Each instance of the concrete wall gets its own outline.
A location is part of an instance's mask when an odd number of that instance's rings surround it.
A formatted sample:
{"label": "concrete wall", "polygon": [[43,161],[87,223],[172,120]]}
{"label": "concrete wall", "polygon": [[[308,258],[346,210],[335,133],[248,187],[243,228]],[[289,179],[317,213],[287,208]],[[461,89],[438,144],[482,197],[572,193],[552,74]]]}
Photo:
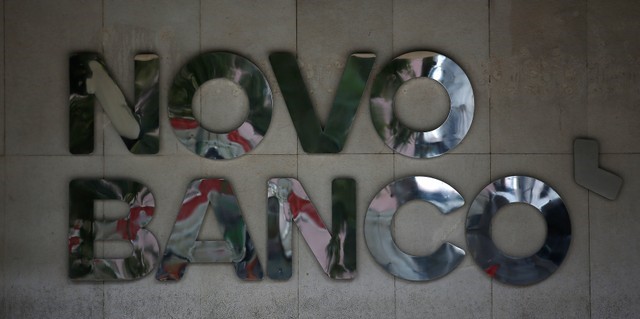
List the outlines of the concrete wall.
{"label": "concrete wall", "polygon": [[[228,1],[2,0],[0,7],[0,166],[1,182],[0,318],[153,318],[338,317],[395,318],[632,317],[640,311],[640,253],[638,208],[640,204],[640,65],[640,5],[633,1],[588,0],[576,1]],[[294,245],[294,275],[290,281],[240,282],[229,264],[193,265],[179,283],[162,283],[149,276],[141,280],[122,283],[72,283],[67,276],[68,181],[78,177],[129,177],[143,182],[153,189],[158,207],[149,228],[159,239],[163,252],[188,182],[197,177],[223,177],[232,181],[262,262],[266,264],[266,182],[269,177],[298,177],[328,224],[330,220],[331,180],[342,175],[357,179],[358,277],[349,283],[328,280],[299,234]],[[461,266],[444,278],[430,283],[414,283],[394,278],[372,261],[361,232],[366,208],[374,195],[392,179],[412,175],[428,175],[445,181],[461,192],[467,203],[463,208],[444,218],[430,204],[409,204],[396,215],[394,232],[400,247],[415,254],[426,254],[446,240],[466,249],[463,226],[470,202],[482,188],[496,178],[512,174],[531,175],[550,183],[563,197],[570,212],[574,236],[568,256],[558,271],[546,281],[530,287],[511,287],[489,279],[467,255]],[[420,161],[395,154],[375,134],[365,93],[344,151],[334,155],[307,155],[302,150],[268,60],[268,53],[281,49],[296,53],[320,117],[326,119],[347,55],[358,50],[377,53],[374,74],[394,56],[417,49],[436,50],[452,58],[469,74],[477,100],[473,127],[461,145],[442,157]],[[265,72],[275,93],[272,124],[262,144],[249,155],[230,161],[205,160],[187,151],[174,136],[166,116],[167,90],[178,69],[196,54],[214,50],[234,51],[248,57]],[[127,152],[106,116],[98,112],[95,153],[88,156],[71,156],[68,150],[68,56],[75,51],[100,51],[128,98],[133,99],[133,54],[152,51],[161,55],[161,154],[138,157]],[[610,201],[577,185],[573,180],[572,143],[576,137],[593,137],[601,143],[601,165],[624,177],[624,186],[617,200]],[[504,249],[518,254],[537,250],[545,234],[544,222],[527,207],[513,206],[495,220],[494,237]],[[417,81],[400,93],[399,115],[418,126],[436,125],[446,112],[445,96],[427,81]],[[214,128],[233,117],[224,103],[239,103],[232,91],[213,85],[203,92],[202,121]],[[98,246],[112,256],[124,247],[109,243]],[[220,232],[208,225],[204,237],[215,238]],[[107,206],[102,214],[115,217]]]}

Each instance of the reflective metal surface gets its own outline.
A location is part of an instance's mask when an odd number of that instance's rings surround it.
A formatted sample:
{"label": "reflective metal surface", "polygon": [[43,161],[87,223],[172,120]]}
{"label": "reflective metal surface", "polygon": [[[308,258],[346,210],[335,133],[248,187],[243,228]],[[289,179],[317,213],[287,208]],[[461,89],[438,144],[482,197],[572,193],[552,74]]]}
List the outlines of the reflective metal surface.
{"label": "reflective metal surface", "polygon": [[[426,51],[416,51],[399,56],[386,65],[376,77],[373,83],[370,100],[370,104],[372,120],[378,134],[388,146],[403,155],[415,158],[430,158],[440,156],[457,146],[468,133],[473,119],[474,109],[474,96],[470,81],[464,71],[453,61],[447,57],[438,53]],[[394,98],[397,91],[403,83],[418,77],[423,77],[433,79],[442,85],[448,93],[450,100],[450,111],[444,123],[434,130],[422,132],[412,130],[400,122],[393,110]]]}
{"label": "reflective metal surface", "polygon": [[332,233],[329,232],[299,181],[293,178],[275,178],[268,180],[268,276],[273,279],[284,280],[291,278],[292,268],[292,221],[295,222],[303,237],[324,271],[332,279],[351,279],[355,277],[356,269],[356,231],[355,227],[356,213],[356,184],[354,179],[340,178],[332,181]]}
{"label": "reflective metal surface", "polygon": [[[134,181],[121,179],[114,180],[96,179],[75,179],[70,182],[69,186],[70,200],[68,246],[69,254],[69,277],[74,280],[91,280],[95,281],[110,280],[129,280],[144,277],[152,271],[158,263],[160,251],[158,242],[155,236],[144,228],[151,220],[154,214],[155,202],[153,195],[147,187]],[[94,243],[101,240],[129,240],[133,247],[132,255],[123,259],[114,258],[110,259],[94,258]],[[94,204],[95,200],[118,200],[126,202],[129,206],[129,214],[124,218],[106,221],[94,219]]]}
{"label": "reflective metal surface", "polygon": [[[562,199],[550,186],[541,181],[531,177],[523,176],[509,176],[497,180],[483,189],[474,200],[468,213],[466,225],[466,236],[468,248],[476,263],[490,276],[504,283],[514,285],[528,285],[537,283],[544,280],[556,271],[566,256],[571,242],[571,224],[569,215]],[[505,254],[497,248],[491,237],[491,225],[492,219],[500,209],[511,203],[526,203],[536,208],[543,216],[547,225],[547,236],[541,249],[532,256],[521,258],[510,256]]]}
{"label": "reflective metal surface", "polygon": [[464,205],[464,199],[457,191],[447,184],[434,178],[421,176],[412,176],[395,181],[386,186],[378,193],[370,204],[365,217],[364,233],[367,246],[377,263],[394,276],[407,280],[416,281],[429,281],[445,276],[456,268],[463,259],[465,254],[464,250],[448,242],[443,243],[434,253],[424,256],[415,256],[405,253],[398,247],[393,239],[391,227],[394,215],[401,206],[412,200],[419,200],[431,203],[443,214],[450,213]]}
{"label": "reflective metal surface", "polygon": [[[237,276],[244,280],[261,280],[263,276],[263,270],[248,232],[235,194],[229,182],[223,179],[198,179],[190,183],[186,193],[164,253],[161,264],[156,274],[156,279],[164,281],[181,279],[189,263],[201,263],[230,262],[234,263]],[[196,241],[203,221],[210,203],[219,226],[223,233],[224,240],[218,241]]]}
{"label": "reflective metal surface", "polygon": [[292,53],[284,52],[277,52],[269,55],[272,67],[283,95],[303,150],[308,153],[337,153],[342,150],[351,127],[376,56],[371,53],[360,53],[352,54],[347,61],[343,74],[337,89],[336,94],[326,125],[322,125],[315,112],[295,57]]}
{"label": "reflective metal surface", "polygon": [[595,140],[578,138],[574,142],[574,178],[576,183],[610,200],[615,200],[619,193],[623,183],[622,178],[614,174],[599,167],[599,151],[598,142]]}
{"label": "reflective metal surface", "polygon": [[144,54],[135,56],[135,105],[129,104],[108,71],[104,61],[97,53],[79,53],[71,56],[69,69],[70,79],[70,153],[75,154],[88,154],[92,152],[94,147],[94,102],[96,97],[115,129],[121,136],[128,149],[134,154],[156,154],[159,150],[159,57],[154,54]]}
{"label": "reflective metal surface", "polygon": [[[245,58],[232,53],[222,52],[203,53],[188,62],[178,73],[169,92],[169,117],[172,128],[179,141],[191,151],[203,157],[213,159],[233,159],[251,151],[260,143],[270,124],[272,112],[272,92],[265,77],[258,67]],[[220,78],[229,80],[242,88],[248,97],[249,105],[249,115],[238,128],[229,132],[212,132],[202,127],[193,114],[192,103],[193,98],[199,87],[207,81]]]}

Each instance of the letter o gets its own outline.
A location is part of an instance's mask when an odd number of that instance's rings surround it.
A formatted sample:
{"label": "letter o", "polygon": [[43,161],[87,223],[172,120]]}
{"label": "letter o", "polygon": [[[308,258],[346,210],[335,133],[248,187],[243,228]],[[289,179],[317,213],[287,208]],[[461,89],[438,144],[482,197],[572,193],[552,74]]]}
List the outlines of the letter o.
{"label": "letter o", "polygon": [[[543,281],[556,271],[566,256],[571,242],[571,224],[569,215],[563,201],[555,190],[543,182],[534,178],[526,176],[509,176],[497,180],[485,187],[477,196],[472,203],[467,216],[466,227],[467,246],[474,260],[487,274],[501,282],[513,285],[530,285]],[[498,249],[491,237],[491,221],[501,208],[512,203],[526,203],[536,208],[543,216],[547,225],[547,236],[544,244],[538,252],[528,257],[520,258],[507,255]]]}
{"label": "letter o", "polygon": [[[255,148],[263,138],[269,126],[272,113],[272,92],[266,78],[257,66],[247,59],[236,54],[224,52],[212,52],[202,54],[191,60],[177,73],[169,92],[169,99],[168,112],[171,125],[179,141],[195,154],[209,159],[233,159],[247,153]],[[201,85],[210,80],[219,78],[230,80],[241,87],[247,95],[249,102],[249,114],[247,118],[238,128],[227,133],[214,133],[203,128],[193,115],[192,104],[193,97]]]}
{"label": "letter o", "polygon": [[[382,69],[373,82],[370,99],[370,110],[374,126],[378,134],[388,146],[403,155],[415,158],[430,158],[440,156],[457,146],[467,134],[473,121],[474,107],[474,96],[470,81],[464,71],[451,59],[441,54],[427,51],[416,51],[396,57]],[[415,131],[402,124],[393,111],[394,97],[397,91],[403,83],[418,77],[425,77],[435,80],[444,87],[450,97],[450,111],[445,121],[436,129],[429,131]]]}

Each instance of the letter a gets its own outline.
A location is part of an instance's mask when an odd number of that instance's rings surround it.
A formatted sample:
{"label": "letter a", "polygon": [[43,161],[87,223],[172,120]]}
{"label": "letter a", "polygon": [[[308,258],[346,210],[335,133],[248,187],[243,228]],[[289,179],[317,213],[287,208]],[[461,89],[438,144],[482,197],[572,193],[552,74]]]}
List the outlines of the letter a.
{"label": "letter a", "polygon": [[[161,281],[180,280],[183,276],[188,263],[205,263],[228,262],[234,263],[237,276],[244,280],[261,280],[263,275],[262,268],[247,229],[236,197],[230,183],[223,179],[197,179],[189,184],[184,200],[171,234],[160,267],[157,272],[156,279]],[[208,207],[210,202],[216,218],[224,234],[224,241],[196,241]]]}

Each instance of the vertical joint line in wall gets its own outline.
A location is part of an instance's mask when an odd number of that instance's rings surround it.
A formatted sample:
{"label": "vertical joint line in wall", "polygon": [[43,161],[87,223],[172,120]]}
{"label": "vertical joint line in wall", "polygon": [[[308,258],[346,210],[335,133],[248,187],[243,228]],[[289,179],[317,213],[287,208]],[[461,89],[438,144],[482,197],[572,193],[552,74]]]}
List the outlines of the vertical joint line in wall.
{"label": "vertical joint line in wall", "polygon": [[[299,248],[296,254],[297,264],[295,268],[297,276],[297,292],[296,290],[297,298],[296,302],[297,318],[301,317],[300,316],[300,284],[301,280],[300,271],[300,253]],[[295,16],[294,20],[295,26],[294,25],[295,35],[295,54],[296,58],[299,64],[298,43],[298,27],[299,29],[298,20],[298,14],[299,16],[298,7],[298,0],[295,0]],[[297,131],[296,132],[296,179],[300,180],[299,179],[299,166],[300,164],[299,159],[300,147],[298,142],[299,138]],[[300,236],[295,236],[297,245],[297,247],[301,247],[298,241]]]}
{"label": "vertical joint line in wall", "polygon": [[[300,283],[301,279],[300,274],[300,255],[299,250],[296,254],[297,263],[296,267],[296,271],[298,280],[297,285],[297,317],[300,318]],[[295,46],[296,58],[299,59],[298,50],[298,1],[296,0],[295,5]],[[298,143],[296,145],[296,177],[299,181],[299,155],[300,151]],[[298,247],[300,246],[298,242]]]}
{"label": "vertical joint line in wall", "polygon": [[[103,58],[105,55],[105,0],[102,0],[101,3],[101,42],[101,51]],[[102,172],[103,178],[106,178],[106,147],[104,130],[101,130],[102,134]],[[105,283],[103,280],[101,284],[102,292],[102,318],[106,318],[106,300]],[[99,241],[102,246],[102,252],[104,255],[105,247],[105,241]],[[102,219],[104,219],[104,207],[102,207]],[[94,104],[94,110],[96,107]],[[106,116],[102,117],[106,119]]]}
{"label": "vertical joint line in wall", "polygon": [[588,245],[588,260],[589,266],[588,264],[589,294],[589,302],[588,304],[589,318],[592,318],[592,278],[591,273],[592,275],[591,266],[591,233],[590,228],[591,224],[590,217],[590,195],[591,191],[587,190],[587,223]]}
{"label": "vertical joint line in wall", "polygon": [[[391,2],[391,49],[392,56],[395,56],[395,46],[394,42],[395,38],[394,33],[394,13],[395,1],[393,0]],[[397,277],[393,276],[393,298],[394,314],[394,318],[398,318],[397,309],[397,299],[396,282],[396,278]],[[393,180],[396,181],[396,152],[394,148],[391,155],[392,157],[392,172]]]}
{"label": "vertical joint line in wall", "polygon": [[[488,81],[489,95],[488,99],[489,119],[489,181],[493,181],[492,170],[492,130],[491,132],[492,125],[491,121],[492,113],[492,85],[491,81],[492,75],[492,53],[491,49],[492,45],[491,36],[491,0],[487,0],[488,14],[487,18],[488,24],[488,60],[489,58],[487,69],[488,67]],[[493,285],[493,277],[490,280],[490,318],[494,318],[494,308]]]}
{"label": "vertical joint line in wall", "polygon": [[1,154],[6,154],[6,146],[7,144],[5,131],[6,131],[6,88],[6,45],[6,29],[7,31],[6,24],[6,2],[4,1],[2,2],[3,10],[2,22],[3,26],[3,72],[2,76],[3,80],[3,95],[2,99],[3,107],[3,120],[2,118],[3,124],[3,153]]}
{"label": "vertical joint line in wall", "polygon": [[[100,30],[101,37],[100,46],[100,50],[103,56],[105,56],[104,48],[105,36],[105,22],[104,24],[105,17],[105,5],[104,0],[102,0],[102,10],[101,14],[102,22],[101,20],[102,26]],[[104,130],[100,130],[102,131],[102,177],[106,179],[107,169],[107,163],[106,159],[107,155],[107,149],[105,141]],[[106,294],[105,289],[104,280],[101,285],[102,287],[102,318],[105,318],[107,316],[106,307]],[[104,241],[99,241],[102,246],[102,252],[104,255]],[[104,220],[104,206],[102,209],[102,217]],[[96,107],[94,104],[94,110]]]}
{"label": "vertical joint line in wall", "polygon": [[[585,83],[586,99],[586,110],[585,110],[587,126],[587,134],[590,134],[589,119],[589,72],[590,63],[589,56],[589,25],[590,27],[589,19],[590,15],[589,6],[589,1],[585,0],[586,27],[585,48],[586,56],[585,60],[586,68],[585,73],[586,79]],[[592,318],[592,284],[591,239],[591,232],[590,225],[591,227],[590,212],[590,195],[591,191],[587,190],[587,226],[588,248],[588,282],[589,291],[588,295],[589,297],[588,308],[589,318]]]}
{"label": "vertical joint line in wall", "polygon": [[198,19],[199,25],[198,35],[199,39],[199,54],[203,53],[202,52],[202,0],[200,0],[199,3],[199,15]]}
{"label": "vertical joint line in wall", "polygon": [[487,83],[489,91],[488,101],[489,121],[489,143],[490,165],[491,163],[492,141],[491,129],[492,105],[492,93],[491,95],[492,89],[492,65],[491,60],[492,62],[491,41],[491,0],[487,0],[488,8],[488,14],[487,18],[488,22],[488,58],[489,60],[487,64],[488,72],[488,83]]}
{"label": "vertical joint line in wall", "polygon": [[296,54],[297,56],[298,48],[298,1],[296,0],[295,5],[295,46]]}
{"label": "vertical joint line in wall", "polygon": [[[2,98],[3,108],[2,110],[3,114],[3,154],[6,154],[6,133],[5,135],[6,124],[6,47],[6,2],[2,1],[2,24],[3,36],[2,40],[3,44],[3,72],[2,76],[3,80],[3,94]],[[0,181],[3,185],[3,191],[0,195],[2,198],[2,233],[0,236],[2,239],[2,247],[0,247],[4,255],[5,248],[6,220],[6,205],[7,201],[6,190],[6,159],[1,173],[2,175],[2,180]],[[6,267],[6,262],[3,262],[3,270],[2,275],[3,284],[1,289],[3,298],[0,303],[2,317],[7,315],[7,299],[6,295],[7,291],[6,286],[6,271],[4,267]]]}
{"label": "vertical joint line in wall", "polygon": [[104,0],[102,0],[101,3],[101,42],[100,40],[101,48],[101,52],[104,57],[105,49],[104,51],[105,44],[104,46],[105,39],[104,35],[105,29],[105,4]]}
{"label": "vertical joint line in wall", "polygon": [[392,55],[393,57],[395,53],[394,36],[394,11],[395,1],[393,0],[391,2],[391,34],[392,38],[391,41],[392,51]]}
{"label": "vertical joint line in wall", "polygon": [[586,25],[585,50],[586,54],[585,63],[586,70],[585,74],[586,78],[585,84],[586,100],[586,110],[585,110],[587,126],[587,134],[591,133],[590,132],[589,121],[589,70],[590,63],[589,58],[589,24],[589,1],[587,0],[585,1]]}
{"label": "vertical joint line in wall", "polygon": [[[101,46],[101,53],[104,58],[105,54],[105,0],[101,0],[101,40],[100,42]],[[106,155],[106,151],[104,130],[102,129],[102,174],[104,179],[106,175],[106,168],[105,170],[106,163],[105,159]],[[103,286],[103,315],[104,313],[104,284]],[[96,107],[94,104],[94,110]],[[106,118],[106,116],[102,118]],[[104,126],[104,122],[102,125]]]}
{"label": "vertical joint line in wall", "polygon": [[[101,47],[101,53],[104,58],[105,54],[105,0],[101,0],[101,29],[100,31],[101,39],[100,43]],[[105,176],[105,165],[106,147],[104,129],[101,128],[102,142],[102,161],[103,167],[102,166],[103,175],[103,179]],[[94,114],[96,107],[94,104]],[[106,114],[103,119],[107,119]],[[104,313],[104,303],[103,305],[103,315]],[[102,124],[104,128],[104,120]],[[104,293],[103,295],[104,298]],[[104,292],[104,288],[103,291]]]}
{"label": "vertical joint line in wall", "polygon": [[[203,12],[202,4],[202,0],[199,1],[199,6],[198,21],[199,25],[198,27],[199,49],[198,54],[202,54],[203,52],[202,39],[202,10]],[[198,94],[199,106],[200,104],[199,111],[199,115],[200,119],[204,119],[202,113],[204,108],[202,102],[202,98],[203,94]]]}
{"label": "vertical joint line in wall", "polygon": [[[0,247],[3,253],[4,260],[6,260],[6,247],[5,243],[6,235],[6,207],[7,199],[6,192],[7,194],[6,185],[6,159],[1,172],[2,176],[2,180],[1,180],[3,192],[0,196],[2,196],[2,204],[3,208],[2,219],[2,233],[0,236],[2,239],[2,247]],[[3,284],[1,290],[2,288],[2,299],[0,303],[2,313],[2,316],[7,316],[7,303],[6,274],[6,262],[3,262],[2,266],[3,270],[2,275]],[[4,11],[4,2],[3,5],[3,25],[5,16]],[[3,42],[4,40],[4,32],[3,34]],[[6,28],[2,29],[6,31]]]}
{"label": "vertical joint line in wall", "polygon": [[[2,212],[3,210],[2,219],[2,234],[0,234],[2,238],[2,247],[0,247],[4,255],[6,251],[6,243],[5,239],[6,235],[6,205],[7,201],[6,176],[6,147],[7,143],[6,138],[7,134],[6,133],[6,95],[6,65],[6,36],[7,32],[6,21],[6,1],[2,1],[2,28],[3,32],[2,36],[3,48],[2,46],[3,54],[3,72],[2,76],[3,82],[2,110],[3,116],[2,123],[3,137],[3,144],[2,149],[5,160],[1,174],[2,174],[2,187],[3,191],[1,195],[2,197]],[[2,316],[7,316],[7,299],[6,268],[6,263],[3,263],[3,270],[2,279],[4,284],[2,286],[2,294],[3,298],[0,305],[2,308]]]}

